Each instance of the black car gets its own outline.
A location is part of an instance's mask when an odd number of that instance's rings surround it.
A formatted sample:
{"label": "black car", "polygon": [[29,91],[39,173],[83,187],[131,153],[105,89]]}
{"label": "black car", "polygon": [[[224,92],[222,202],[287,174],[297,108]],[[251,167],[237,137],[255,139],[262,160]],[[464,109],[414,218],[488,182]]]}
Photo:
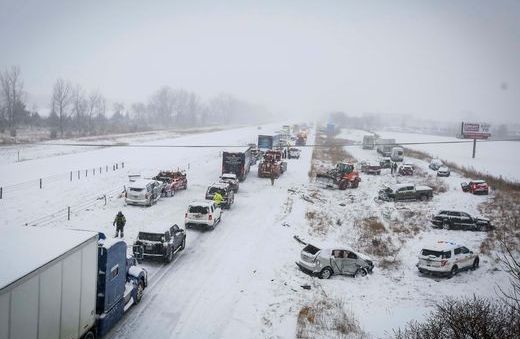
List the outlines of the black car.
{"label": "black car", "polygon": [[208,187],[205,197],[206,200],[212,200],[216,192],[218,192],[222,195],[223,199],[221,206],[224,209],[230,209],[232,204],[234,203],[234,194],[233,187],[229,183],[223,182],[214,183]]}
{"label": "black car", "polygon": [[493,228],[491,224],[489,220],[484,218],[474,217],[471,216],[467,213],[459,211],[443,210],[433,217],[431,221],[433,225],[446,229],[480,231],[487,231]]}
{"label": "black car", "polygon": [[167,228],[166,226],[164,230],[157,232],[139,232],[133,247],[133,252],[135,257],[140,260],[145,259],[150,259],[159,258],[168,263],[172,261],[175,254],[185,248],[186,235],[185,231],[176,224],[173,225]]}

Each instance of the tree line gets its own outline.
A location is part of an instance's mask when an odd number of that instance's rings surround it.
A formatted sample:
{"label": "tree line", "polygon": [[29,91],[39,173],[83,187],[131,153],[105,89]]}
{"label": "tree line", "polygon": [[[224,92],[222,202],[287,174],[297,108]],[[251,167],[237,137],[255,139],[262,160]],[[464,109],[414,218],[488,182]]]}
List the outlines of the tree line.
{"label": "tree line", "polygon": [[50,138],[94,135],[142,131],[153,129],[198,127],[236,123],[255,123],[269,118],[267,111],[262,107],[245,102],[231,95],[223,94],[204,100],[194,92],[183,89],[173,89],[168,86],[161,87],[148,98],[147,102],[134,102],[129,104],[122,102],[109,103],[106,97],[98,90],[88,91],[80,85],[61,78],[57,79],[53,85],[49,103],[50,113],[46,116],[42,116],[36,107],[27,109],[27,95],[19,67],[13,66],[0,72],[0,134],[8,130],[12,138],[16,136],[16,130],[24,126],[48,128]]}

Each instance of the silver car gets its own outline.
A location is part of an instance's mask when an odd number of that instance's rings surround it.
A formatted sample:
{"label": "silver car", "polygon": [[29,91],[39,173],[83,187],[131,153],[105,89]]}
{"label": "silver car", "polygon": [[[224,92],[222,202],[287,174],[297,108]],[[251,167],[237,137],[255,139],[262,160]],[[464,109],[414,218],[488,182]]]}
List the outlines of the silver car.
{"label": "silver car", "polygon": [[344,247],[334,247],[334,249],[320,249],[308,243],[301,253],[301,258],[296,264],[303,272],[317,276],[321,279],[327,279],[334,275],[350,275],[355,277],[359,275],[364,276],[373,271],[373,262],[366,256],[356,252],[351,249]]}
{"label": "silver car", "polygon": [[125,197],[125,202],[129,205],[137,205],[150,206],[155,203],[160,199],[161,195],[164,185],[164,183],[154,180],[150,180],[140,179],[134,181],[129,184],[126,190]]}

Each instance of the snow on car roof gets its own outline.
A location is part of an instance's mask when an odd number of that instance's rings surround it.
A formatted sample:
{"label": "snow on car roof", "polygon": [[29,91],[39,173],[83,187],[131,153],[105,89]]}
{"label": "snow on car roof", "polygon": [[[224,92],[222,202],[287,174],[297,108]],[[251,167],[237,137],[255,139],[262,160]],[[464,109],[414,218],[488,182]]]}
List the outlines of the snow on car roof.
{"label": "snow on car roof", "polygon": [[423,247],[423,249],[434,250],[441,251],[450,250],[462,246],[458,244],[453,242],[447,241],[438,241],[434,243],[429,245],[430,246]]}
{"label": "snow on car roof", "polygon": [[194,200],[196,201],[191,201],[189,204],[189,206],[210,206],[214,203],[213,202],[212,200]]}
{"label": "snow on car roof", "polygon": [[220,176],[222,177],[235,178],[237,177],[236,174],[232,173],[225,173]]}
{"label": "snow on car roof", "polygon": [[146,188],[147,185],[155,181],[156,180],[139,179],[135,181],[130,183],[128,186],[130,188]]}
{"label": "snow on car roof", "polygon": [[0,256],[3,260],[2,267],[0,270],[0,289],[12,283],[37,269],[62,255],[73,248],[93,238],[98,238],[98,232],[83,231],[38,227],[3,227],[0,231],[4,240],[0,249]]}
{"label": "snow on car roof", "polygon": [[395,190],[401,188],[410,186],[414,186],[414,184],[412,183],[402,183],[398,184],[394,184],[393,186],[390,187]]}
{"label": "snow on car roof", "polygon": [[477,184],[487,183],[484,181],[486,180],[473,180],[470,182]]}
{"label": "snow on car roof", "polygon": [[228,183],[224,183],[218,182],[220,183],[213,183],[208,187],[214,187],[218,188],[223,189],[227,188],[229,185]]}

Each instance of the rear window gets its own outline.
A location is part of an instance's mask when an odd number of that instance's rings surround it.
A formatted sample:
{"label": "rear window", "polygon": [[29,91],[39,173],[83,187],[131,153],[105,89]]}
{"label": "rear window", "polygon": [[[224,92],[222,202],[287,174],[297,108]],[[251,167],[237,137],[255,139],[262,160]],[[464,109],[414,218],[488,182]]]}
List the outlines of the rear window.
{"label": "rear window", "polygon": [[206,206],[190,206],[189,209],[189,213],[194,213],[207,214],[208,212],[208,207]]}
{"label": "rear window", "polygon": [[208,191],[208,193],[213,194],[217,192],[218,192],[223,195],[226,193],[221,189],[214,187],[210,187]]}
{"label": "rear window", "polygon": [[437,251],[425,249],[423,249],[421,253],[424,256],[434,256],[441,259],[446,259],[451,257],[451,252],[449,251]]}
{"label": "rear window", "polygon": [[138,237],[138,238],[142,240],[153,241],[161,242],[164,235],[164,234],[153,233],[139,232]]}
{"label": "rear window", "polygon": [[141,192],[145,189],[143,188],[134,188],[132,187],[131,186],[130,191],[135,192]]}

